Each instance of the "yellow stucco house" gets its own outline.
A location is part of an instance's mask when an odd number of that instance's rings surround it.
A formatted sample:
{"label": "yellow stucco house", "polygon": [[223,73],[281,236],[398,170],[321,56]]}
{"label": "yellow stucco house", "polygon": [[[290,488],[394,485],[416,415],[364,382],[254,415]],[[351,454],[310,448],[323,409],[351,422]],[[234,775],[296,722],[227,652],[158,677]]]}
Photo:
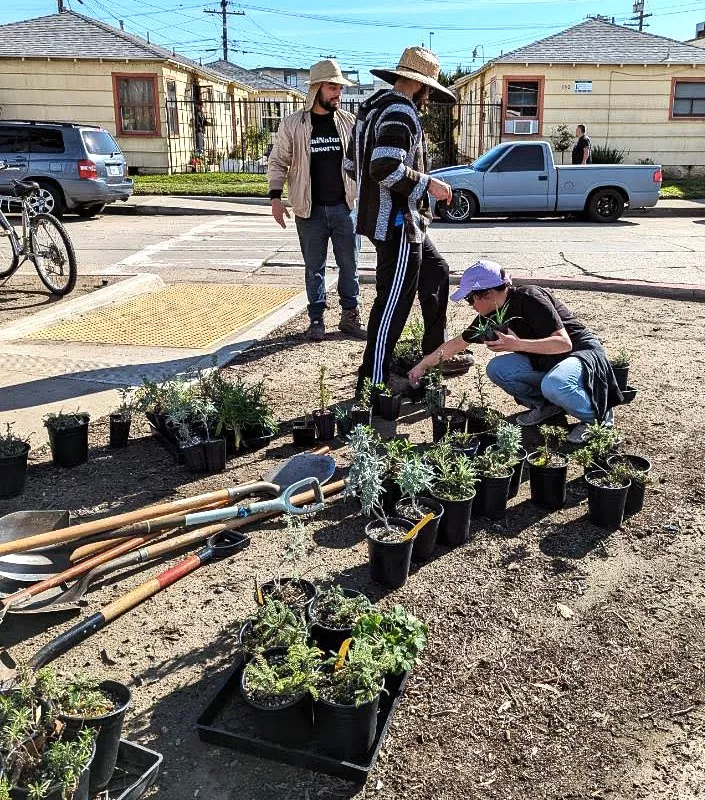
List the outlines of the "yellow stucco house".
{"label": "yellow stucco house", "polygon": [[100,125],[115,136],[133,172],[168,172],[215,167],[243,144],[243,104],[260,95],[254,87],[110,25],[70,10],[51,15],[0,26],[0,119],[53,120]]}
{"label": "yellow stucco house", "polygon": [[501,111],[491,122],[501,130],[488,130],[487,114],[461,115],[460,122],[476,127],[476,131],[459,131],[458,142],[472,142],[474,152],[461,152],[461,160],[473,160],[493,143],[487,134],[503,140],[546,139],[559,123],[573,131],[577,123],[584,123],[593,143],[626,151],[625,164],[648,158],[663,165],[672,176],[705,174],[705,48],[638,31],[597,19],[590,19],[564,31],[493,59],[475,72],[458,80],[454,86],[461,104],[482,104],[479,109],[501,104]]}

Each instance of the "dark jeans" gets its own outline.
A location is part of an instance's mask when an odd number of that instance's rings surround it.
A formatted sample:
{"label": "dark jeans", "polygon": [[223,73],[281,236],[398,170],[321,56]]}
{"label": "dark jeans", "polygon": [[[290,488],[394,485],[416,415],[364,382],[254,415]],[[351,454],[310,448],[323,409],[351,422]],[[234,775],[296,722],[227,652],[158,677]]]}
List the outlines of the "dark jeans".
{"label": "dark jeans", "polygon": [[419,299],[424,325],[422,347],[424,354],[431,353],[444,342],[449,291],[449,266],[426,235],[423,244],[409,244],[402,234],[402,226],[396,228],[392,240],[385,242],[373,242],[377,252],[376,283],[377,294],[369,317],[367,344],[358,378],[358,390],[364,378],[369,377],[373,383],[388,382],[391,357],[405,325],[417,293]]}
{"label": "dark jeans", "polygon": [[334,255],[339,271],[337,288],[340,300],[340,304],[343,309],[354,309],[358,306],[359,296],[358,252],[357,240],[349,208],[346,203],[331,206],[313,205],[309,219],[296,216],[295,221],[301,249],[305,265],[305,281],[308,300],[308,313],[311,320],[321,319],[326,308],[325,272],[327,260],[328,242],[332,242]]}

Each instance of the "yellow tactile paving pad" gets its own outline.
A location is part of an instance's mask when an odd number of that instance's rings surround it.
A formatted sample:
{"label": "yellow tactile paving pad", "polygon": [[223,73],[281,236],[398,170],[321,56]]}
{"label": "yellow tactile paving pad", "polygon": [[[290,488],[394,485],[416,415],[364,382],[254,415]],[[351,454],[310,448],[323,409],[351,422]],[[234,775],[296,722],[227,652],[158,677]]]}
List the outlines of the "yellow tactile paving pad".
{"label": "yellow tactile paving pad", "polygon": [[31,334],[27,339],[158,347],[189,348],[204,348],[259,320],[298,294],[302,290],[289,287],[266,285],[176,284],[159,291],[129,299],[109,307],[94,310],[72,320],[58,322]]}

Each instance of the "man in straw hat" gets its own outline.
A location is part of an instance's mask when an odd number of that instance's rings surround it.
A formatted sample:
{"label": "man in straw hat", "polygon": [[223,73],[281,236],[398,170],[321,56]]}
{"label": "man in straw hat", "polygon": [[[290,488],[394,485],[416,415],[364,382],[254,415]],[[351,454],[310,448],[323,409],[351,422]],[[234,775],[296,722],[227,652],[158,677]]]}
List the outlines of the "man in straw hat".
{"label": "man in straw hat", "polygon": [[417,108],[427,100],[454,104],[455,96],[438,82],[440,63],[431,51],[421,47],[410,47],[404,51],[396,69],[372,69],[370,73],[392,84],[394,88],[378,91],[361,105],[346,156],[345,168],[357,184],[357,232],[368,237],[375,246],[377,257],[376,285],[377,293],[369,318],[367,344],[358,378],[358,391],[367,377],[375,384],[388,381],[391,356],[409,315],[417,292],[424,322],[423,351],[430,354],[444,342],[449,288],[448,264],[425,234],[430,218],[428,194],[446,202],[452,199],[452,187],[428,174],[425,141]]}
{"label": "man in straw hat", "polygon": [[313,65],[310,70],[309,90],[303,110],[296,111],[281,121],[268,162],[269,193],[273,217],[281,227],[286,228],[285,218],[290,216],[281,199],[284,183],[288,181],[288,191],[305,265],[305,277],[310,323],[307,333],[309,340],[319,341],[325,338],[324,312],[327,307],[326,300],[325,272],[329,239],[332,243],[339,272],[337,288],[342,312],[338,329],[356,338],[366,339],[366,331],[361,322],[359,310],[359,284],[357,243],[351,213],[355,198],[355,183],[343,172],[342,165],[345,149],[354,121],[353,115],[340,108],[342,88],[353,84],[345,78],[335,60],[326,59]]}

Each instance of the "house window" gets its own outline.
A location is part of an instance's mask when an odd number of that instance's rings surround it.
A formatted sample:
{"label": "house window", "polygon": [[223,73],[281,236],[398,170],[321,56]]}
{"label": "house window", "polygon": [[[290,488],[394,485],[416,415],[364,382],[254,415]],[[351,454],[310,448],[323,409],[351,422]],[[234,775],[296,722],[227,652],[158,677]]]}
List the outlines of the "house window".
{"label": "house window", "polygon": [[705,81],[700,81],[694,82],[683,80],[675,80],[673,87],[672,110],[672,117],[677,118],[700,118],[705,117]]}
{"label": "house window", "polygon": [[153,135],[158,134],[158,118],[156,75],[117,75],[113,75],[116,112],[117,131],[119,135],[129,134],[146,135]]}
{"label": "house window", "polygon": [[506,110],[505,117],[510,118],[520,117],[538,119],[540,104],[540,80],[521,80],[505,79]]}
{"label": "house window", "polygon": [[173,79],[166,82],[166,101],[168,133],[171,136],[179,136],[178,105],[176,83]]}
{"label": "house window", "polygon": [[298,86],[298,76],[297,71],[293,70],[286,70],[286,68],[283,72],[283,79],[285,84],[294,87]]}
{"label": "house window", "polygon": [[281,118],[281,103],[272,101],[266,101],[263,106],[262,113],[262,127],[271,133],[277,132]]}

